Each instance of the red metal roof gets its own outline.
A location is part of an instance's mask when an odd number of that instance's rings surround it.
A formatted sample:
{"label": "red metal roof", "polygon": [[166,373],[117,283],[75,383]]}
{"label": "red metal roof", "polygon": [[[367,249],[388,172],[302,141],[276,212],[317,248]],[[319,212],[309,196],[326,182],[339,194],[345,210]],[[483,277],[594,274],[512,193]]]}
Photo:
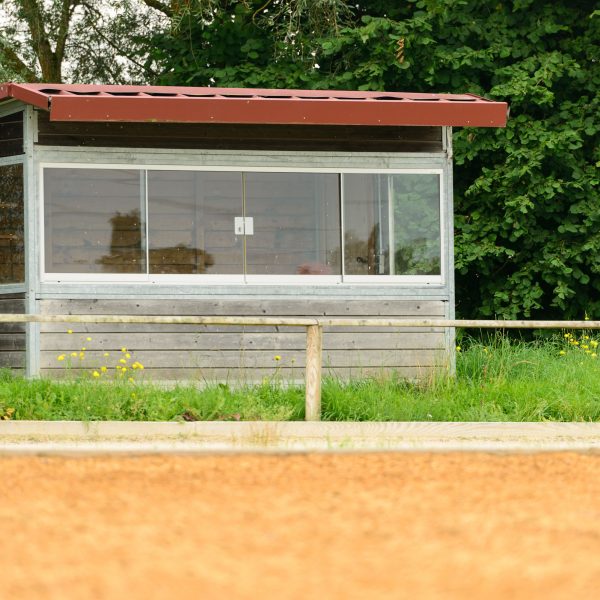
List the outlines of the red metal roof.
{"label": "red metal roof", "polygon": [[50,112],[50,121],[101,122],[157,122],[271,124],[433,126],[457,126],[502,127],[506,124],[508,108],[505,102],[492,101],[473,95],[390,92],[299,90],[224,88],[46,84],[29,84],[7,83],[0,85],[0,101],[13,98]]}

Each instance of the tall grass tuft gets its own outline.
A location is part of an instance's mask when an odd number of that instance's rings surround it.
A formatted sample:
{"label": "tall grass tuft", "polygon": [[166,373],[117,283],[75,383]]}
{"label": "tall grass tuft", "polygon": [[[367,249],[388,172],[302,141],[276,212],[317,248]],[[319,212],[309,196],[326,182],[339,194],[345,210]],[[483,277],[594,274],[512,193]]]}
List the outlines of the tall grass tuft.
{"label": "tall grass tuft", "polygon": [[[456,375],[441,373],[412,383],[388,372],[385,377],[343,381],[331,376],[324,379],[322,389],[322,419],[334,421],[600,421],[600,361],[596,355],[597,343],[592,336],[582,333],[575,336],[568,334],[531,342],[517,341],[498,335],[485,343],[469,338],[463,339],[456,363]],[[119,379],[101,383],[87,377],[72,381],[28,380],[3,370],[0,374],[0,419],[83,420],[300,420],[304,418],[304,391],[301,386],[287,385],[277,380],[240,388],[218,383],[201,389],[192,384],[180,384],[170,388]]]}

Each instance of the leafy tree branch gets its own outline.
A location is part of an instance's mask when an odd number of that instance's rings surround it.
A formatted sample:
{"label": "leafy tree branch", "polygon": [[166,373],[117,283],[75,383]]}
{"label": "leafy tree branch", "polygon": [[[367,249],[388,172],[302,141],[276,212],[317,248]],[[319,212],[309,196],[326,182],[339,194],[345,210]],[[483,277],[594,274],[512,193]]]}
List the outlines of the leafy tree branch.
{"label": "leafy tree branch", "polygon": [[35,72],[26,65],[16,53],[6,39],[0,38],[0,62],[8,71],[13,73],[25,82],[37,82],[38,78]]}
{"label": "leafy tree branch", "polygon": [[152,8],[161,12],[165,15],[169,17],[173,17],[173,11],[171,7],[163,2],[159,0],[142,0],[148,7]]}

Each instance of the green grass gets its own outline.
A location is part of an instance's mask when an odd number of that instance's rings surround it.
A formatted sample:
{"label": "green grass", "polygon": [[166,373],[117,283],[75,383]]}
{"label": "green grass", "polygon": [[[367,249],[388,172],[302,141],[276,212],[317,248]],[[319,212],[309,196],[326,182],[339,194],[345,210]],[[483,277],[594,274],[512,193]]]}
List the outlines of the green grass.
{"label": "green grass", "polygon": [[[324,379],[322,390],[322,419],[333,421],[600,421],[600,358],[595,357],[596,349],[578,333],[579,346],[557,337],[537,342],[520,342],[499,336],[486,344],[467,339],[457,357],[457,377],[439,376],[416,383],[401,380],[390,374],[385,378],[345,382],[329,376]],[[182,384],[168,389],[147,383],[130,383],[119,381],[98,383],[90,378],[81,378],[73,381],[27,380],[5,371],[0,373],[0,418],[47,420],[140,420],[161,421],[182,420],[302,420],[304,416],[304,391],[302,387],[287,385],[274,381],[261,385],[239,388],[218,384],[200,389],[191,384]]]}

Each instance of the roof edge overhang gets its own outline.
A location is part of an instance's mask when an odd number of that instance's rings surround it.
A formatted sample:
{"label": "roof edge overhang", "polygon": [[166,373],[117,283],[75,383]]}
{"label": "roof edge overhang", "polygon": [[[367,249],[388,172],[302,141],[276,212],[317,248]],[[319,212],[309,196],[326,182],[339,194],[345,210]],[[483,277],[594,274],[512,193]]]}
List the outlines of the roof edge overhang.
{"label": "roof edge overhang", "polygon": [[0,102],[7,99],[12,99],[19,100],[27,104],[46,110],[50,110],[50,98],[46,95],[32,88],[26,84],[21,84],[8,83],[4,84],[0,84]]}
{"label": "roof edge overhang", "polygon": [[492,101],[473,95],[379,92],[304,90],[281,90],[230,88],[207,88],[152,86],[122,86],[47,84],[21,84],[9,83],[0,85],[0,101],[13,98],[49,112],[51,121],[74,122],[188,123],[205,123],[305,125],[406,126],[442,126],[505,127],[508,111],[508,103]]}

